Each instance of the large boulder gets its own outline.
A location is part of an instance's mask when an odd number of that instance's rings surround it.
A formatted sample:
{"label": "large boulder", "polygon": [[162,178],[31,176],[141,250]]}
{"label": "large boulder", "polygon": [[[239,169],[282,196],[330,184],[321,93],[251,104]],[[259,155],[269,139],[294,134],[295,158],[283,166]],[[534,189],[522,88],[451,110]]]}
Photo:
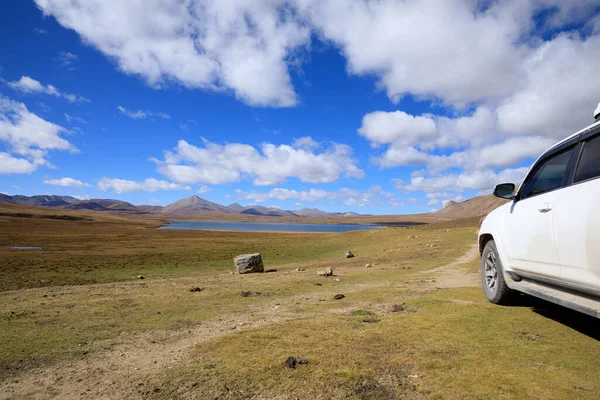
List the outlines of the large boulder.
{"label": "large boulder", "polygon": [[234,257],[234,262],[237,270],[239,274],[254,273],[260,273],[264,272],[264,267],[262,259],[259,253],[253,254],[245,254]]}

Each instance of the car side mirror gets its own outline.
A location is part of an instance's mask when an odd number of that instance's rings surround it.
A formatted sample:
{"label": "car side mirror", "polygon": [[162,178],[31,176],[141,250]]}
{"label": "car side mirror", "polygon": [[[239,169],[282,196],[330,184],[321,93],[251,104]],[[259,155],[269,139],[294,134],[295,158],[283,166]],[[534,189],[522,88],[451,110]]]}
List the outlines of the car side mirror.
{"label": "car side mirror", "polygon": [[495,186],[493,194],[495,196],[503,199],[512,200],[515,198],[515,194],[514,194],[516,186],[512,183],[504,183]]}

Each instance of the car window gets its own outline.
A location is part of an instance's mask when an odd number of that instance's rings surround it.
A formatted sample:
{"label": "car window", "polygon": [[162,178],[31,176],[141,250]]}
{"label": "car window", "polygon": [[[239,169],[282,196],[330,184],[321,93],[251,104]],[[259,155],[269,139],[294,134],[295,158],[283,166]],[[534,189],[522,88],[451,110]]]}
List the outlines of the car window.
{"label": "car window", "polygon": [[596,137],[584,143],[584,145],[575,176],[574,182],[579,182],[590,179],[595,178],[600,176],[600,136],[596,136]]}
{"label": "car window", "polygon": [[573,148],[557,154],[541,162],[536,169],[535,172],[525,184],[522,198],[526,198],[556,189],[563,185],[563,181],[566,175]]}

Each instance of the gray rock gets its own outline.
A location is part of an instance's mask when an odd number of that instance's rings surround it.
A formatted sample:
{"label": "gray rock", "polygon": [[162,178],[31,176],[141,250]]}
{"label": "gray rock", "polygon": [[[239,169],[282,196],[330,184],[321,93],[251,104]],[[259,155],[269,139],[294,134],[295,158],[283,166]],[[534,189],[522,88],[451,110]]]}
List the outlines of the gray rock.
{"label": "gray rock", "polygon": [[373,266],[371,264],[367,264],[366,263],[365,268],[370,268]]}
{"label": "gray rock", "polygon": [[349,250],[348,250],[345,255],[346,258],[353,258],[354,256],[354,254]]}
{"label": "gray rock", "polygon": [[323,276],[332,276],[333,274],[334,269],[333,267],[329,267],[324,271],[318,272],[318,275]]}
{"label": "gray rock", "polygon": [[260,273],[264,272],[264,267],[262,259],[259,253],[253,254],[246,254],[240,255],[234,258],[234,263],[239,274],[254,273]]}

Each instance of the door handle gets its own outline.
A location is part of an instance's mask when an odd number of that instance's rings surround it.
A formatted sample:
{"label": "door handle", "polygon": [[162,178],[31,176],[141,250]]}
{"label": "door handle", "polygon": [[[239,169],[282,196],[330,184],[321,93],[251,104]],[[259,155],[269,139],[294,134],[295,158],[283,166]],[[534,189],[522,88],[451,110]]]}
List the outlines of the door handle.
{"label": "door handle", "polygon": [[540,208],[537,210],[541,213],[546,213],[552,210],[552,205],[548,204],[545,204]]}

